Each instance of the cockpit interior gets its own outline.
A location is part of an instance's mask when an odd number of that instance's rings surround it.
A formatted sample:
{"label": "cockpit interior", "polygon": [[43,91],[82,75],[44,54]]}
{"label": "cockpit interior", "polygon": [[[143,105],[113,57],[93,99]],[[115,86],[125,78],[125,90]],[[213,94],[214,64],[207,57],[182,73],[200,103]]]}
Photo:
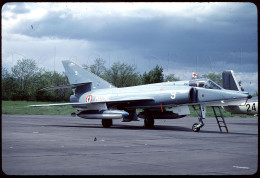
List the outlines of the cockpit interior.
{"label": "cockpit interior", "polygon": [[189,82],[189,86],[196,87],[198,87],[210,89],[219,89],[219,90],[223,89],[223,88],[211,80],[209,79],[196,79],[194,80],[190,80]]}

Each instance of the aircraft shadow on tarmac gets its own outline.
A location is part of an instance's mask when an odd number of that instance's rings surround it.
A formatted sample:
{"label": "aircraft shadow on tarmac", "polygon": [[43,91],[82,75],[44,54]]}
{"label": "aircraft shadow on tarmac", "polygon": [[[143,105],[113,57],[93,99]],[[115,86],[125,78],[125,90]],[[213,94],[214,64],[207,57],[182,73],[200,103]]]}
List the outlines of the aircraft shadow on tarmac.
{"label": "aircraft shadow on tarmac", "polygon": [[[114,129],[133,130],[163,130],[187,132],[193,132],[191,128],[179,126],[170,126],[160,125],[156,125],[152,128],[146,128],[143,126],[122,125],[118,125],[116,124],[109,128],[104,128],[100,125],[99,124],[95,125],[94,124],[90,125],[84,125],[80,124],[82,125],[46,125],[44,126],[58,127],[83,128],[88,128],[107,129]],[[226,133],[224,129],[223,132],[217,131],[202,130],[199,132],[204,133],[209,133],[224,134],[246,135],[250,135],[255,136],[259,134],[248,133],[234,132],[232,132]]]}
{"label": "aircraft shadow on tarmac", "polygon": [[167,130],[178,131],[193,132],[191,128],[189,128],[178,126],[168,126],[156,125],[152,128],[145,128],[144,126],[140,126],[124,125],[118,125],[116,124],[112,126],[109,128],[103,128],[102,125],[96,124],[98,125],[91,124],[93,125],[45,125],[45,126],[62,127],[82,128],[86,128],[109,129],[115,129],[132,130]]}
{"label": "aircraft shadow on tarmac", "polygon": [[258,123],[230,123],[228,124],[239,125],[243,125],[243,126],[247,125],[251,126],[249,125],[258,125]]}

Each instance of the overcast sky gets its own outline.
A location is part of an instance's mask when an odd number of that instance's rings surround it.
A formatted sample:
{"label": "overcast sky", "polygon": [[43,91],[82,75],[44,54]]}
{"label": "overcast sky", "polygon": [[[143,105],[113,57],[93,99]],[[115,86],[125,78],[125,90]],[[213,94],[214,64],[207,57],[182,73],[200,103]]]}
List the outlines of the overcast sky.
{"label": "overcast sky", "polygon": [[61,60],[72,60],[81,65],[91,65],[96,58],[103,58],[106,62],[106,67],[110,66],[115,62],[120,61],[137,65],[137,71],[141,74],[154,68],[157,64],[163,67],[165,75],[172,73],[183,80],[190,80],[192,72],[196,72],[201,75],[210,72],[220,73],[224,70],[233,70],[238,80],[241,80],[244,88],[251,93],[258,91],[258,64],[257,7],[251,3],[227,3],[216,2],[212,3],[5,3],[2,8],[2,67],[11,68],[19,59],[26,58],[34,59],[39,66],[49,70],[64,71]]}

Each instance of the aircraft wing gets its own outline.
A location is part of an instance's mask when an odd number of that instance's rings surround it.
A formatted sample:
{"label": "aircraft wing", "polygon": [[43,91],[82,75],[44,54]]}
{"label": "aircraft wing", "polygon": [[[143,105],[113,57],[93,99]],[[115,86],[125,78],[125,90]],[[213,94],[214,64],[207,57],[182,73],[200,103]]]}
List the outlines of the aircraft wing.
{"label": "aircraft wing", "polygon": [[76,105],[83,105],[88,103],[58,103],[56,104],[47,104],[33,105],[29,105],[25,107],[42,107],[57,106],[61,106]]}
{"label": "aircraft wing", "polygon": [[25,107],[41,107],[58,106],[66,106],[70,105],[73,106],[82,105],[86,105],[102,103],[114,103],[131,102],[135,102],[140,101],[138,102],[145,101],[154,101],[154,98],[150,97],[136,98],[138,97],[133,97],[129,98],[124,98],[116,100],[102,101],[93,101],[90,103],[85,102],[69,103],[65,103],[49,104],[33,105],[29,105]]}
{"label": "aircraft wing", "polygon": [[40,91],[46,91],[50,90],[63,89],[70,88],[74,88],[86,85],[91,83],[92,82],[88,82],[84,83],[80,83],[67,85],[63,85],[51,87],[44,88],[39,90]]}

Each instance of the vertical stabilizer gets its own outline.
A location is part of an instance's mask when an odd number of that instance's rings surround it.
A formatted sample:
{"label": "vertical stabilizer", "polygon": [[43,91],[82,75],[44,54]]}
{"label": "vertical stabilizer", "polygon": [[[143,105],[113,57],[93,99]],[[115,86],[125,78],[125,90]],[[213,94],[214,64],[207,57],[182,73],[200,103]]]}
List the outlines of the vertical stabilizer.
{"label": "vertical stabilizer", "polygon": [[242,92],[240,87],[234,75],[234,72],[231,70],[227,70],[229,71],[224,71],[222,74],[222,80],[223,88],[226,89],[230,90],[234,90]]}
{"label": "vertical stabilizer", "polygon": [[88,83],[91,84],[91,90],[95,89],[99,89],[110,88],[114,87],[113,85],[104,80],[98,76],[87,70],[83,68],[77,64],[69,60],[64,60],[66,61],[62,61],[65,71],[66,74],[69,80],[70,84]]}

